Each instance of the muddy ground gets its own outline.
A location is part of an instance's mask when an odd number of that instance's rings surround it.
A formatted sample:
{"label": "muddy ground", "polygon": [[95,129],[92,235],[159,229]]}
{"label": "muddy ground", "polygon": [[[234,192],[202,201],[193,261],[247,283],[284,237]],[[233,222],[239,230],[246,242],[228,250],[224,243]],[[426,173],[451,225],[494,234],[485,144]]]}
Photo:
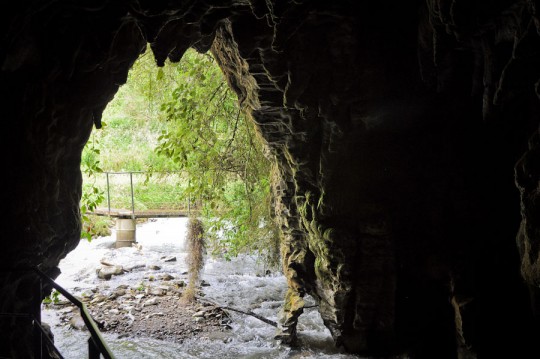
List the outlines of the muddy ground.
{"label": "muddy ground", "polygon": [[[187,339],[205,338],[229,340],[227,332],[231,329],[229,325],[231,321],[227,312],[217,306],[206,302],[202,296],[190,303],[186,303],[182,298],[182,294],[186,281],[165,274],[159,279],[153,279],[134,286],[120,285],[115,288],[107,288],[97,287],[78,296],[86,305],[102,333],[116,333],[120,337],[132,338],[141,337],[147,337],[180,343]],[[61,300],[59,302],[48,304],[49,309],[53,309],[59,315],[60,325],[68,326],[75,330],[86,330],[78,308],[68,302]]]}

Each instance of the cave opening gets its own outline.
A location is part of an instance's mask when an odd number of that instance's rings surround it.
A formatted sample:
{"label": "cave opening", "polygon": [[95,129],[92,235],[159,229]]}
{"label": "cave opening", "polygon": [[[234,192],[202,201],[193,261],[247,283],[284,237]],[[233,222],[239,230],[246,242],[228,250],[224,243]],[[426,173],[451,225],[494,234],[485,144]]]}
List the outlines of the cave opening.
{"label": "cave opening", "polygon": [[[82,154],[83,189],[81,206],[83,215],[83,241],[59,263],[58,283],[82,299],[119,356],[127,355],[126,344],[133,351],[143,352],[156,345],[156,340],[164,340],[168,349],[155,350],[154,356],[167,355],[175,348],[177,354],[204,349],[187,344],[214,329],[226,343],[240,340],[222,329],[229,327],[225,320],[230,314],[221,310],[217,301],[196,285],[197,299],[187,304],[184,300],[192,282],[192,271],[186,268],[191,254],[188,241],[192,216],[203,218],[207,229],[204,238],[210,273],[200,283],[205,287],[211,284],[227,292],[219,283],[226,282],[238,291],[224,303],[234,308],[234,301],[239,302],[241,312],[261,311],[272,317],[279,313],[275,303],[282,301],[285,279],[281,276],[276,229],[271,227],[267,200],[268,190],[268,177],[269,167],[253,128],[241,112],[236,96],[229,91],[225,80],[211,53],[201,54],[189,48],[179,64],[166,64],[161,68],[156,67],[152,52],[148,47],[131,68],[126,82],[107,106],[100,121],[101,128],[93,130]],[[53,290],[53,295],[46,298],[45,320],[54,323],[53,332],[61,352],[80,353],[81,347],[77,344],[78,314],[70,311],[64,298]],[[307,326],[317,328],[314,341],[332,351],[331,340],[319,317],[314,312],[307,316]],[[248,284],[257,287],[257,302],[246,301],[256,293],[243,293],[242,288],[250,276],[263,278]],[[265,334],[270,347],[273,340],[273,332],[250,324],[239,331],[255,330]],[[196,317],[198,324],[195,328],[192,319],[174,311],[194,314],[204,312],[210,315]],[[220,274],[214,267],[224,266],[223,261],[233,261],[235,273],[225,267]],[[228,355],[239,348],[232,347],[219,349]],[[124,306],[134,301],[136,310],[126,311]],[[244,278],[238,285],[233,279],[244,272]],[[216,326],[216,316],[223,318],[220,326]],[[184,347],[178,347],[177,340],[186,341]],[[156,146],[161,148],[161,157],[155,151]],[[133,233],[133,238],[127,239],[127,232]],[[247,199],[241,195],[249,189]],[[272,305],[271,312],[263,308]],[[218,349],[209,349],[217,355]]]}

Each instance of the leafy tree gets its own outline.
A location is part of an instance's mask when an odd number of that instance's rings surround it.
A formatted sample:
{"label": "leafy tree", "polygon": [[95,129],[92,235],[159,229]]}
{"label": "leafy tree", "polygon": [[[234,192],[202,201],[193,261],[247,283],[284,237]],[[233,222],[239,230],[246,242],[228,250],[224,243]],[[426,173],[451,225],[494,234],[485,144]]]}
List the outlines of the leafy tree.
{"label": "leafy tree", "polygon": [[267,255],[271,262],[277,263],[277,233],[272,219],[269,202],[270,194],[269,176],[270,172],[270,162],[263,154],[263,147],[252,124],[239,106],[237,98],[228,87],[224,77],[212,56],[208,54],[201,55],[192,50],[187,52],[181,62],[175,66],[177,83],[168,100],[160,104],[163,117],[168,125],[158,138],[157,152],[171,159],[184,170],[188,179],[187,196],[201,200],[204,206],[203,212],[213,254],[222,253],[227,258],[242,252],[256,250]]}

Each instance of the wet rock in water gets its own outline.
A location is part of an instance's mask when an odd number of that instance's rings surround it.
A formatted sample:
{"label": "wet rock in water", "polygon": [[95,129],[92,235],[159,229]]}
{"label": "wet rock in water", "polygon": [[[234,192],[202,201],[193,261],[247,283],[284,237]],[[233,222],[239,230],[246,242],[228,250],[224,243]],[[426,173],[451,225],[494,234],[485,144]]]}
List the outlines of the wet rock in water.
{"label": "wet rock in water", "polygon": [[177,258],[174,256],[165,256],[160,258],[162,259],[161,260],[165,262],[173,262],[177,261]]}
{"label": "wet rock in water", "polygon": [[113,274],[114,275],[120,275],[124,273],[124,270],[122,266],[118,265],[110,266],[106,266],[104,265],[97,269],[96,271],[98,278],[106,280],[110,280]]}
{"label": "wet rock in water", "polygon": [[232,339],[229,333],[225,332],[214,331],[206,333],[205,337],[210,340],[220,340],[226,343],[230,342]]}
{"label": "wet rock in water", "polygon": [[137,263],[135,264],[129,265],[124,268],[128,271],[131,271],[135,269],[144,268],[147,266],[143,263]]}
{"label": "wet rock in water", "polygon": [[210,286],[210,284],[204,280],[202,280],[200,284],[202,287],[206,287]]}
{"label": "wet rock in water", "polygon": [[160,270],[161,268],[160,266],[156,265],[148,265],[147,267],[152,270]]}
{"label": "wet rock in water", "polygon": [[117,297],[124,296],[126,293],[126,289],[122,288],[117,288],[114,292],[114,293]]}
{"label": "wet rock in water", "polygon": [[182,288],[186,286],[186,285],[185,281],[181,280],[177,281],[175,281],[174,284],[175,285],[178,287],[181,287]]}
{"label": "wet rock in water", "polygon": [[165,274],[161,275],[157,278],[163,281],[170,281],[174,279],[175,277],[171,276],[173,275],[168,274]]}
{"label": "wet rock in water", "polygon": [[69,323],[70,327],[77,330],[87,330],[86,326],[83,319],[82,318],[79,314],[75,314],[70,320]]}

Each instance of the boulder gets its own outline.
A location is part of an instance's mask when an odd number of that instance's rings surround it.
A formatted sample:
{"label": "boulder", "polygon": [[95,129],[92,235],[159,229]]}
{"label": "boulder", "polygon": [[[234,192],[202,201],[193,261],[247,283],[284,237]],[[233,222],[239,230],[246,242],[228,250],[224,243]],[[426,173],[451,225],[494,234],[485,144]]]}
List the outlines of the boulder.
{"label": "boulder", "polygon": [[96,271],[98,278],[106,280],[110,280],[113,275],[120,275],[124,273],[124,270],[122,266],[118,265],[108,266],[104,265],[99,268]]}

